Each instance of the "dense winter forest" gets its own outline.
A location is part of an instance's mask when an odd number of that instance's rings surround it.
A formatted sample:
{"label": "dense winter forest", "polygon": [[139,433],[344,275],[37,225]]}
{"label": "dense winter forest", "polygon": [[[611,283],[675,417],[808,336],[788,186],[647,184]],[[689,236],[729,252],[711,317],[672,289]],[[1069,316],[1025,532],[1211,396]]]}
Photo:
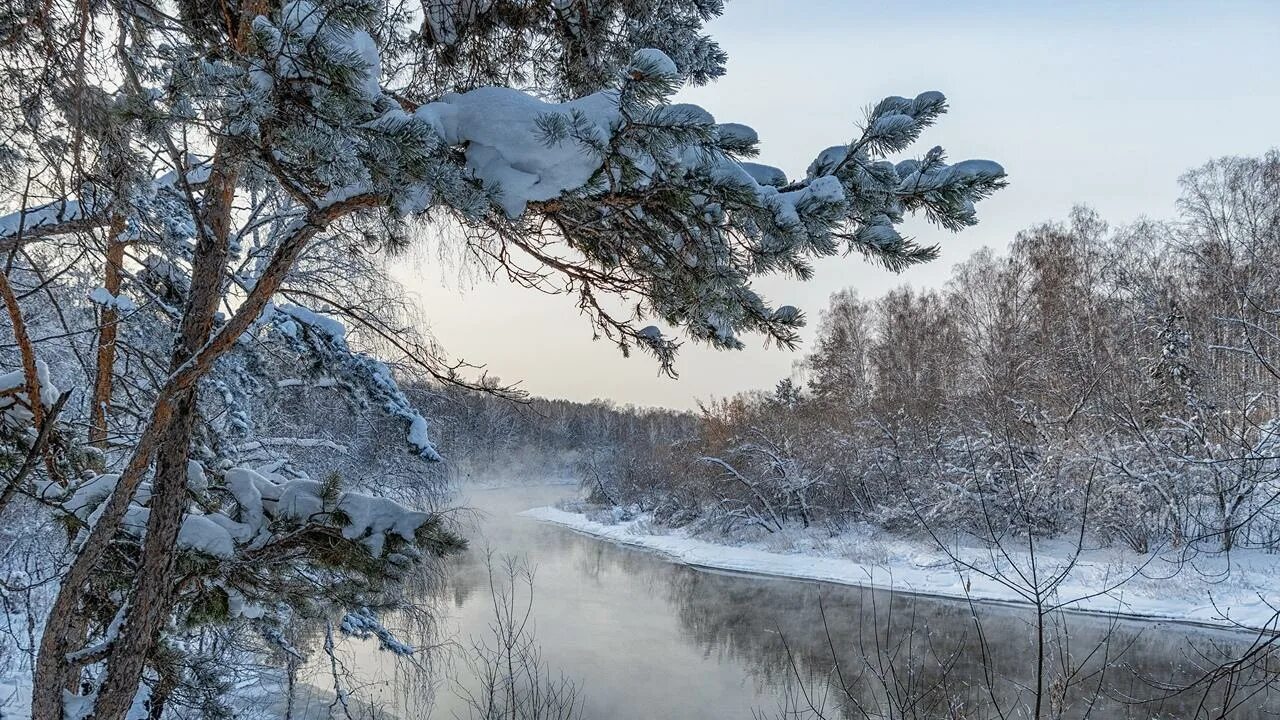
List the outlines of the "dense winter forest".
{"label": "dense winter forest", "polygon": [[1189,546],[1201,551],[1280,547],[1280,152],[1259,157],[1218,159],[1185,174],[1176,217],[1113,228],[1089,209],[1079,207],[1066,222],[1041,224],[1018,234],[1006,255],[983,250],[957,266],[944,290],[918,290],[905,286],[873,301],[861,300],[854,289],[836,294],[821,316],[818,338],[791,378],[782,379],[773,393],[750,393],[705,403],[692,436],[672,444],[669,436],[638,451],[627,444],[610,471],[586,476],[598,501],[635,506],[668,523],[779,531],[791,523],[837,527],[860,520],[907,532],[1028,533],[1045,538],[1078,533],[1081,523],[1094,538],[1142,553]]}
{"label": "dense winter forest", "polygon": [[[764,275],[810,280],[815,259],[849,254],[897,271],[937,259],[937,250],[903,234],[909,218],[957,233],[978,223],[977,204],[1008,185],[1003,166],[916,143],[949,109],[942,92],[852,99],[848,135],[817,141],[800,177],[757,162],[758,133],[672,97],[725,75],[727,56],[703,27],[724,10],[720,0],[228,0],[5,0],[0,18],[0,424],[0,718],[91,719],[385,717],[349,648],[374,647],[431,687],[441,683],[443,600],[487,593],[490,639],[464,647],[465,713],[485,720],[577,717],[584,705],[538,652],[530,616],[533,570],[487,556],[484,580],[459,572],[473,528],[459,504],[459,488],[549,480],[582,483],[590,517],[729,544],[800,531],[835,537],[857,524],[944,548],[961,533],[1006,554],[994,568],[953,555],[956,570],[1007,583],[1035,613],[1037,672],[1010,702],[991,679],[989,710],[960,713],[949,690],[893,686],[886,710],[861,710],[868,717],[1048,717],[1079,682],[1060,629],[1047,628],[1068,603],[1055,595],[1076,562],[1037,576],[1037,542],[1063,540],[1185,559],[1280,549],[1280,155],[1215,161],[1187,175],[1177,217],[1113,229],[1089,211],[1020,234],[1007,254],[976,254],[942,291],[899,290],[874,301],[841,292],[821,316],[817,342],[776,392],[707,401],[698,413],[534,398],[445,353],[391,267],[431,237],[464,269],[575,302],[584,332],[648,357],[656,371],[674,376],[682,343],[735,351],[754,339],[796,350],[806,314],[756,292]],[[1172,696],[1201,691],[1218,718],[1277,681],[1275,620],[1235,623],[1259,635],[1243,649],[1225,641]],[[783,716],[826,717],[798,671]],[[881,679],[925,666],[884,653]],[[994,675],[984,639],[967,666]]]}

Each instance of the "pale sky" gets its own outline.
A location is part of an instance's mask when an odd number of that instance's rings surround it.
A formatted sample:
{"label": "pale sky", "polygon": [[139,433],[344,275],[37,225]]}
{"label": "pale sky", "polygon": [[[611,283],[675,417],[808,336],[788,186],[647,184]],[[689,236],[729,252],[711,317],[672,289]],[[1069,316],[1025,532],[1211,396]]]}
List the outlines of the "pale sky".
{"label": "pale sky", "polygon": [[[952,159],[981,158],[999,161],[1009,174],[1010,187],[979,205],[980,225],[955,235],[934,229],[921,219],[906,224],[907,234],[942,245],[941,260],[894,276],[855,256],[823,260],[810,283],[768,277],[757,285],[772,303],[797,305],[809,315],[808,342],[831,292],[852,286],[864,297],[877,297],[896,285],[939,286],[952,265],[982,246],[1004,247],[1018,230],[1046,220],[1063,219],[1074,204],[1088,203],[1114,224],[1172,214],[1179,174],[1215,156],[1260,154],[1280,143],[1280,2],[920,2],[908,3],[730,0],[725,15],[707,28],[729,54],[728,75],[708,87],[684,90],[680,99],[702,105],[720,121],[743,122],[759,131],[762,161],[798,177],[821,148],[849,141],[866,107],[883,97],[939,90],[947,95],[952,110],[922,137],[917,155],[940,143]],[[396,272],[419,298],[430,330],[452,356],[488,366],[488,371],[539,396],[689,408],[698,400],[774,385],[803,353],[766,348],[754,337],[743,352],[718,352],[686,342],[677,361],[678,381],[660,376],[654,359],[639,353],[624,359],[611,343],[591,340],[591,328],[569,296],[546,296],[500,283],[460,283],[455,270],[423,256],[402,261]]]}

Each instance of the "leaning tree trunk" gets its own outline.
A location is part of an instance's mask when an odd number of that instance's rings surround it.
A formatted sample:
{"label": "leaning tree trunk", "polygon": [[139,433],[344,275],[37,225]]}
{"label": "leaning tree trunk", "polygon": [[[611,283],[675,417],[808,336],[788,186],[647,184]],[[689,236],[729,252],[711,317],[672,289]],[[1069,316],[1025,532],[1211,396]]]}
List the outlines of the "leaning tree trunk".
{"label": "leaning tree trunk", "polygon": [[[124,621],[108,655],[106,676],[98,691],[93,717],[97,720],[121,718],[129,710],[156,640],[168,618],[176,559],[176,544],[187,502],[186,471],[197,409],[198,388],[194,383],[175,396],[173,418],[158,445],[149,516],[138,575],[135,580]],[[231,214],[238,174],[238,163],[226,158],[214,158],[215,170],[208,188],[210,203],[203,217],[205,228],[197,240],[189,294],[170,365],[171,374],[187,363],[210,338],[229,256]]]}
{"label": "leaning tree trunk", "polygon": [[[174,586],[175,545],[186,504],[186,468],[195,413],[195,382],[249,327],[281,285],[308,242],[335,219],[357,209],[376,204],[376,196],[362,195],[313,209],[303,220],[295,223],[274,254],[248,296],[214,338],[206,343],[191,343],[196,350],[190,362],[176,363],[171,383],[179,383],[170,401],[158,406],[171,409],[157,443],[157,467],[146,539],[141,562],[143,569],[135,582],[125,620],[107,658],[107,676],[98,692],[93,720],[119,720],[130,707],[141,679],[143,670],[168,619]],[[206,320],[203,328],[183,337],[208,337],[217,297],[201,309]],[[204,297],[208,289],[193,281],[193,297]],[[222,246],[218,269],[226,261],[226,246]]]}
{"label": "leaning tree trunk", "polygon": [[70,657],[85,637],[83,622],[87,587],[93,578],[99,562],[106,553],[119,527],[131,500],[149,464],[157,438],[168,425],[172,417],[172,404],[162,390],[153,409],[152,416],[140,436],[133,454],[120,476],[117,486],[103,508],[97,523],[87,531],[88,536],[65,573],[45,623],[33,673],[32,715],[35,720],[56,720],[63,716],[63,690],[77,688],[80,665]]}
{"label": "leaning tree trunk", "polygon": [[145,666],[170,615],[176,563],[176,543],[187,503],[186,486],[186,468],[196,412],[196,392],[193,388],[184,392],[175,403],[175,417],[158,448],[148,524],[141,561],[124,625],[113,643],[107,661],[107,674],[98,691],[93,718],[98,719],[122,718],[128,711],[136,694]]}

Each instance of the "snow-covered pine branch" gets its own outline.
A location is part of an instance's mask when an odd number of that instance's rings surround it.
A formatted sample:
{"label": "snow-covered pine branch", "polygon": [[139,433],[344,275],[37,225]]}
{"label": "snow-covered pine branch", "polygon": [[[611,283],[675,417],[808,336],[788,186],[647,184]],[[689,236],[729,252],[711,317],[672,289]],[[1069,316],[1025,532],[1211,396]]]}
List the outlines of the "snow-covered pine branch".
{"label": "snow-covered pine branch", "polygon": [[[670,373],[681,335],[725,349],[739,348],[752,332],[790,346],[805,316],[797,307],[768,303],[752,286],[762,274],[784,272],[807,278],[814,258],[854,249],[895,265],[930,257],[892,229],[915,211],[952,230],[974,223],[973,204],[1004,184],[998,164],[972,161],[946,166],[939,150],[913,164],[896,159],[945,108],[938,93],[881,101],[853,141],[825,153],[803,179],[752,162],[758,139],[750,128],[671,101],[678,88],[722,75],[726,56],[702,29],[722,5],[704,0],[610,0],[583,4],[537,3],[514,14],[503,3],[441,0],[419,15],[380,0],[257,0],[229,5],[89,4],[53,0],[0,44],[0,69],[19,81],[0,85],[4,106],[22,109],[0,118],[1,248],[11,252],[16,318],[26,317],[53,386],[82,388],[57,426],[58,465],[20,479],[26,502],[66,527],[69,557],[44,619],[31,712],[51,719],[82,711],[113,720],[126,714],[156,673],[201,673],[208,664],[194,653],[161,662],[169,639],[181,636],[184,618],[213,623],[268,600],[322,614],[363,596],[353,586],[397,585],[402,549],[426,543],[425,562],[454,548],[448,529],[415,515],[443,494],[436,430],[389,369],[396,363],[449,383],[465,371],[416,332],[378,254],[405,247],[417,227],[450,227],[457,252],[528,287],[573,293],[595,328],[623,348],[650,350]],[[293,378],[330,378],[349,393],[312,392]],[[67,687],[92,689],[71,708],[62,701]],[[311,605],[318,587],[337,597],[323,610]],[[94,669],[67,662],[92,646]],[[101,659],[97,650],[112,625],[118,629]],[[56,473],[72,484],[66,494],[50,483]],[[316,440],[272,445],[263,438]]]}

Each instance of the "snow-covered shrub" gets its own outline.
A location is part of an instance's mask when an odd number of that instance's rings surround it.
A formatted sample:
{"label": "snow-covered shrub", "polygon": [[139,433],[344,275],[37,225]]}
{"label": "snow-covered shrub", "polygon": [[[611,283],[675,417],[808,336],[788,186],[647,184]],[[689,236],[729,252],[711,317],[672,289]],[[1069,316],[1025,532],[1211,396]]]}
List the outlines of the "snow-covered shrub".
{"label": "snow-covered shrub", "polygon": [[1157,477],[1143,477],[1132,465],[1123,472],[1105,472],[1097,478],[1090,509],[1090,522],[1095,532],[1106,542],[1121,542],[1137,553],[1144,554],[1183,535],[1170,523],[1173,516],[1164,493],[1153,484],[1161,480]]}
{"label": "snow-covered shrub", "polygon": [[1263,547],[1280,552],[1280,418],[1275,418],[1258,428],[1258,437],[1248,457],[1249,470],[1255,478],[1248,497],[1239,511],[1245,520],[1241,533],[1244,544]]}

